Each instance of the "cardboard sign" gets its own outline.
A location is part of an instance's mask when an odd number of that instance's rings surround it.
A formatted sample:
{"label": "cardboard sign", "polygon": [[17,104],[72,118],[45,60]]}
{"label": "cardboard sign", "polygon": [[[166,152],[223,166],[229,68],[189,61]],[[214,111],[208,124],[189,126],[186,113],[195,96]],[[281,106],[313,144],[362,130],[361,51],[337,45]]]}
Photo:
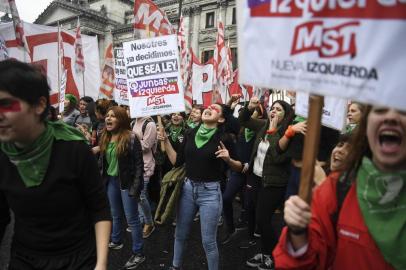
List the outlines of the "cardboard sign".
{"label": "cardboard sign", "polygon": [[261,87],[289,89],[297,91],[304,91],[321,95],[338,97],[361,102],[386,106],[406,110],[406,64],[406,5],[405,1],[394,1],[383,0],[367,1],[363,0],[345,1],[332,0],[327,1],[261,0],[238,1],[239,22],[238,26],[240,73],[240,82]]}
{"label": "cardboard sign", "polygon": [[[347,106],[348,102],[344,99],[332,97],[324,97],[324,105],[322,113],[322,125],[341,131],[344,129],[346,121],[347,110]],[[309,94],[305,92],[297,92],[296,95],[295,112],[296,114],[306,118],[308,117],[309,103]]]}
{"label": "cardboard sign", "polygon": [[155,115],[168,114],[175,112],[185,111],[183,84],[180,77],[179,66],[179,60],[176,35],[164,36],[127,42],[123,44],[124,52],[124,58],[127,74],[127,84],[129,96],[129,101],[131,118]]}

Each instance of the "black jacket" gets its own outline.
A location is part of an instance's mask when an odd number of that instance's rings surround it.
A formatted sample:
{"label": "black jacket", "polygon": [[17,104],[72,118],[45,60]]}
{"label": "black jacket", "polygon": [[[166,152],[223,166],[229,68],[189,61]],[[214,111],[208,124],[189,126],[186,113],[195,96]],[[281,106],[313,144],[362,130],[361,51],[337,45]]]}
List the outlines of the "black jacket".
{"label": "black jacket", "polygon": [[[140,193],[143,188],[144,182],[143,176],[144,170],[144,164],[143,159],[142,148],[140,142],[136,136],[132,132],[130,142],[127,148],[129,150],[126,153],[118,157],[118,178],[120,182],[120,189],[129,189],[129,195],[138,197]],[[107,168],[108,168],[106,159],[105,155],[100,155],[99,164],[103,178],[107,179]]]}

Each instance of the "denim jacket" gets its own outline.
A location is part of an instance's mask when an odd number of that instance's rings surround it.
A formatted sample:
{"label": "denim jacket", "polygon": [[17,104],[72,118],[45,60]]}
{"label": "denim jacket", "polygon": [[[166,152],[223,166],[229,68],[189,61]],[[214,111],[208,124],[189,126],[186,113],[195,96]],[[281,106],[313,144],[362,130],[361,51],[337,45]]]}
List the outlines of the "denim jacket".
{"label": "denim jacket", "polygon": [[[136,136],[132,132],[130,142],[127,149],[126,153],[118,157],[118,178],[120,182],[120,188],[123,190],[128,189],[130,196],[134,196],[139,197],[140,192],[143,188],[144,182],[143,176],[144,170],[144,166],[142,150],[140,142]],[[107,177],[107,168],[108,168],[106,159],[105,154],[99,156],[99,164],[102,176],[105,180]]]}

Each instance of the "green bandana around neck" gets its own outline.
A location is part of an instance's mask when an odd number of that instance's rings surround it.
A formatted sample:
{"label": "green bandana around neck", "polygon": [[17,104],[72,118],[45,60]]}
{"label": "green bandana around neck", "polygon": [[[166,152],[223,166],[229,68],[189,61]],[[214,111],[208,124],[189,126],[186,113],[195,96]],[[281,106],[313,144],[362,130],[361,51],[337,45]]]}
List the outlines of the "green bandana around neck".
{"label": "green bandana around neck", "polygon": [[406,269],[406,207],[406,171],[401,171],[394,173],[385,173],[378,170],[369,158],[364,158],[357,175],[357,196],[360,208],[366,224],[373,238],[387,262],[391,264],[396,269]]}
{"label": "green bandana around neck", "polygon": [[17,168],[18,172],[26,187],[30,188],[31,187],[39,186],[42,182],[46,174],[51,156],[53,141],[56,140],[73,141],[82,140],[86,141],[86,139],[81,132],[61,121],[57,121],[55,122],[46,122],[46,127],[44,132],[30,145],[23,149],[18,149],[14,143],[0,143],[0,149],[7,155],[9,159]]}
{"label": "green bandana around neck", "polygon": [[194,128],[198,126],[199,125],[194,122],[190,120],[188,120],[187,123],[188,126],[193,129]]}
{"label": "green bandana around neck", "polygon": [[202,124],[197,131],[195,137],[195,143],[198,149],[202,147],[210,140],[217,130],[217,128],[206,128],[204,124]]}
{"label": "green bandana around neck", "polygon": [[170,133],[169,135],[174,143],[175,142],[176,142],[179,136],[183,129],[182,125],[177,127],[172,125],[169,127],[169,133]]}
{"label": "green bandana around neck", "polygon": [[248,142],[255,136],[255,132],[247,128],[244,129],[244,134],[246,142]]}

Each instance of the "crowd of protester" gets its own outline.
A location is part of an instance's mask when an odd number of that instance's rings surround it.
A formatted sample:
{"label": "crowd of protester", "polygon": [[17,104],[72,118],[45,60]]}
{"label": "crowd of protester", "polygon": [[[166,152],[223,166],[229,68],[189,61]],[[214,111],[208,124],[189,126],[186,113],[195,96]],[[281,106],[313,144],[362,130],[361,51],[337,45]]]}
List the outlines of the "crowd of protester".
{"label": "crowd of protester", "polygon": [[[125,231],[130,232],[132,254],[122,269],[135,269],[149,257],[143,251],[150,235],[160,228],[156,222],[155,210],[160,200],[161,179],[177,170],[184,172],[174,209],[168,209],[175,229],[172,265],[169,269],[182,269],[186,244],[193,221],[200,218],[201,239],[209,270],[219,270],[219,245],[235,245],[250,250],[258,244],[261,251],[246,258],[246,266],[259,270],[280,269],[406,269],[405,248],[406,208],[406,113],[397,110],[351,102],[348,107],[348,123],[341,132],[323,125],[314,173],[313,193],[311,205],[298,197],[304,140],[307,130],[307,120],[294,114],[294,105],[282,100],[273,101],[270,105],[255,96],[247,102],[240,102],[240,96],[234,94],[226,104],[213,104],[205,108],[195,104],[190,113],[178,112],[163,116],[131,119],[129,108],[106,99],[94,100],[90,97],[79,97],[69,94],[65,97],[64,112],[59,113],[50,105],[48,84],[45,76],[33,66],[12,60],[0,62],[0,194],[0,241],[10,220],[9,209],[15,214],[15,226],[9,269],[107,269],[107,249],[122,249]],[[273,222],[274,213],[283,213],[285,228],[280,232]],[[242,242],[235,242],[238,231],[245,233]],[[218,227],[224,221],[225,231],[218,236]],[[240,207],[241,216],[235,216],[234,208]],[[241,204],[235,204],[237,196]]]}

